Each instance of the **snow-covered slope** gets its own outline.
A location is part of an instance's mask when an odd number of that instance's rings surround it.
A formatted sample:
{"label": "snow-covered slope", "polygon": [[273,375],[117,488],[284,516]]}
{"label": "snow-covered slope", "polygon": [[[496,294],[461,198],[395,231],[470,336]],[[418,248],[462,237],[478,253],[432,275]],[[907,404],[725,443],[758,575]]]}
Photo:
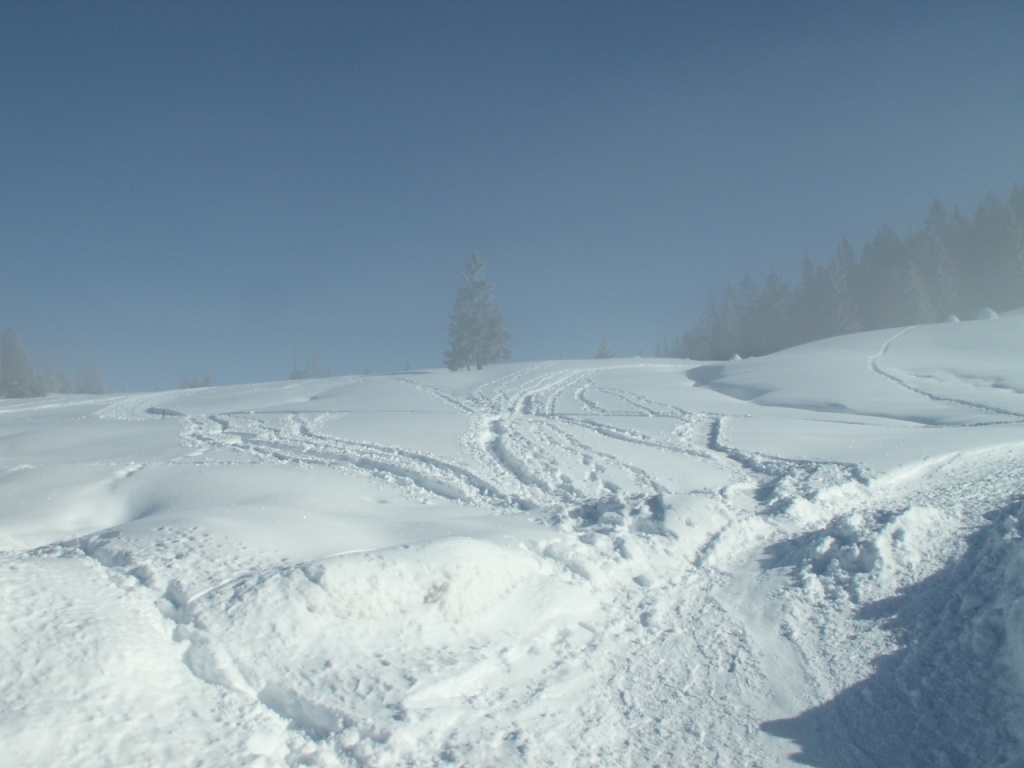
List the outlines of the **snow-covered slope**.
{"label": "snow-covered slope", "polygon": [[506,365],[473,372],[425,372],[133,395],[0,401],[0,763],[12,765],[559,765],[1024,765],[1024,355],[1024,315],[997,320],[867,333],[812,344],[760,359],[709,365],[641,359]]}

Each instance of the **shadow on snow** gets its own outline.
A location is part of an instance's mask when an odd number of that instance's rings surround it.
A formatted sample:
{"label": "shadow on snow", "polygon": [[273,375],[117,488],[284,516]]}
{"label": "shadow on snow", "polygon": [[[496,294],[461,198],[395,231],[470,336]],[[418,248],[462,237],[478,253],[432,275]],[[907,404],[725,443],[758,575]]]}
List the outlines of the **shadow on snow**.
{"label": "shadow on snow", "polygon": [[1024,590],[1024,507],[1019,500],[988,515],[989,523],[969,536],[965,553],[938,572],[892,597],[861,607],[856,618],[878,622],[895,635],[901,649],[875,660],[872,675],[821,705],[790,719],[766,722],[760,727],[768,734],[793,741],[801,749],[790,758],[804,765],[832,768],[873,766],[1024,766],[1024,692],[1017,677],[1024,669],[1010,670],[1008,644],[1017,648],[1018,667],[1024,660]]}

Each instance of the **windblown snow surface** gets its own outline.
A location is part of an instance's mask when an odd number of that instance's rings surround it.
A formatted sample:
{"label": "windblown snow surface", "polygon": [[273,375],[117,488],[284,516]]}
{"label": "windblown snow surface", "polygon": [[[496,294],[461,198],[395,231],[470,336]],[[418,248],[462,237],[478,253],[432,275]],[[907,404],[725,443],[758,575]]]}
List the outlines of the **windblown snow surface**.
{"label": "windblown snow surface", "polygon": [[0,401],[0,764],[23,766],[443,766],[1022,766],[1024,758],[1024,314],[994,320],[873,332],[819,342],[758,359],[715,364],[639,359],[515,364],[457,373],[435,371],[144,394]]}

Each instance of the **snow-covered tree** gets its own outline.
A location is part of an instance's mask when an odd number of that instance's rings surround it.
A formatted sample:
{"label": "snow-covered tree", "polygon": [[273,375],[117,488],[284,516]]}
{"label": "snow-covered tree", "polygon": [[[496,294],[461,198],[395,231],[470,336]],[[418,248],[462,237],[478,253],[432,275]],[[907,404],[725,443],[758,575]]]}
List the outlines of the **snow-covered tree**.
{"label": "snow-covered tree", "polygon": [[602,339],[595,356],[596,359],[607,359],[614,358],[615,354],[610,345],[606,337]]}
{"label": "snow-covered tree", "polygon": [[459,287],[450,319],[450,339],[444,362],[451,371],[459,370],[474,364],[479,370],[486,364],[509,358],[510,354],[507,344],[510,337],[504,326],[503,318],[494,301],[492,284],[484,278],[484,264],[475,252],[463,272],[464,284]]}

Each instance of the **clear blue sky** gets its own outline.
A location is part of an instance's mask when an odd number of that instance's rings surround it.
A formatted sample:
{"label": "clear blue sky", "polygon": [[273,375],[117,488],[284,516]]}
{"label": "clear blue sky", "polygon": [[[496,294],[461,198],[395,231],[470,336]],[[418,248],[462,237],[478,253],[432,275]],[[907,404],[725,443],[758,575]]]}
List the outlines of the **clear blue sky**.
{"label": "clear blue sky", "polygon": [[591,357],[604,336],[620,356],[648,352],[690,326],[708,293],[749,273],[759,280],[773,267],[795,280],[804,256],[827,261],[845,235],[858,252],[884,222],[903,232],[920,224],[934,198],[970,214],[990,191],[1004,200],[1024,175],[1024,2],[387,2],[131,1],[60,2],[5,0],[0,6],[0,325],[16,327],[37,366],[55,364],[72,376],[82,362],[97,364],[110,390],[168,387],[209,370],[216,384],[284,379],[314,346],[335,374],[442,365],[449,314],[462,267],[475,250],[481,254],[505,316],[515,360]]}

